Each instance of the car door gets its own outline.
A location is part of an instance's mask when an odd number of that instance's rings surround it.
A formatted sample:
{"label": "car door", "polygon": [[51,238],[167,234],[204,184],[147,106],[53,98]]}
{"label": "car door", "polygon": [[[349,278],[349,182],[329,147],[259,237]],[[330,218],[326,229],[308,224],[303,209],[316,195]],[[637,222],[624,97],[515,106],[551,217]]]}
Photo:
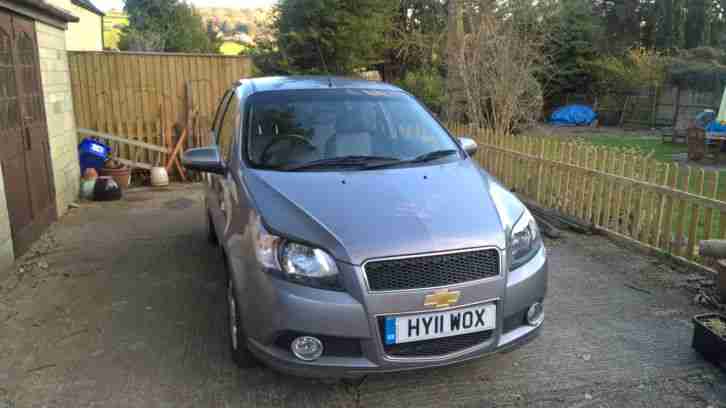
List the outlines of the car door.
{"label": "car door", "polygon": [[209,189],[207,197],[207,204],[218,237],[223,240],[229,230],[232,203],[230,199],[230,185],[233,181],[231,175],[234,170],[231,165],[232,161],[233,146],[235,142],[239,125],[239,99],[234,90],[231,90],[221,115],[216,133],[216,144],[219,149],[222,161],[230,170],[224,175],[211,175]]}

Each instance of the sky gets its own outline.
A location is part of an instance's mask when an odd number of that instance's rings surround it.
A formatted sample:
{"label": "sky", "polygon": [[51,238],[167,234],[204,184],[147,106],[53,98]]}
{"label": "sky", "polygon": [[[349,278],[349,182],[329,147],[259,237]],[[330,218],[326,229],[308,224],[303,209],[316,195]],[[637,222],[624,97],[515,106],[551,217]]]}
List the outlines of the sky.
{"label": "sky", "polygon": [[[188,2],[198,7],[218,7],[241,8],[245,8],[266,7],[276,3],[276,0],[188,0]],[[123,6],[123,0],[91,0],[94,5],[103,11],[106,11],[112,9],[121,9]]]}

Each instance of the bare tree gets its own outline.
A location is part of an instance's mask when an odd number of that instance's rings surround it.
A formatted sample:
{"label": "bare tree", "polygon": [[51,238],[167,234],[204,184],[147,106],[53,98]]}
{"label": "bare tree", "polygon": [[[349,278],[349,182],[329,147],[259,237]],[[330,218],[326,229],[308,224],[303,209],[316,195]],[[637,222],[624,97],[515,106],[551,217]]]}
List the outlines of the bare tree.
{"label": "bare tree", "polygon": [[488,13],[482,13],[478,25],[472,25],[472,31],[464,36],[463,44],[458,50],[456,62],[466,97],[467,118],[473,123],[503,133],[511,132],[515,127],[524,128],[535,123],[540,116],[543,104],[542,89],[536,76],[543,71],[548,62],[542,52],[541,41],[522,32],[505,20],[501,20]]}
{"label": "bare tree", "polygon": [[448,0],[448,6],[447,41],[446,50],[447,56],[446,65],[447,69],[446,88],[446,101],[445,116],[448,121],[462,121],[464,114],[466,98],[464,94],[464,87],[461,76],[459,72],[458,54],[461,48],[464,37],[463,8],[463,0]]}

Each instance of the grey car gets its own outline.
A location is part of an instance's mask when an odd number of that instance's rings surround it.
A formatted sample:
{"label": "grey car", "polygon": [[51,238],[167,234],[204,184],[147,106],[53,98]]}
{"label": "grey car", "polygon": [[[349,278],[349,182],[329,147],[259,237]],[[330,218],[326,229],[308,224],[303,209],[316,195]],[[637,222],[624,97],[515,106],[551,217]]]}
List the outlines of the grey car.
{"label": "grey car", "polygon": [[548,286],[546,252],[535,221],[523,204],[471,159],[478,146],[472,139],[453,137],[415,98],[398,88],[384,83],[333,77],[272,77],[240,80],[223,96],[213,123],[213,146],[188,150],[181,159],[187,168],[206,173],[206,212],[210,241],[221,246],[227,268],[228,327],[233,359],[242,367],[260,361],[274,368],[294,375],[321,377],[356,377],[371,373],[427,368],[462,362],[521,345],[538,334],[544,318],[542,303]]}

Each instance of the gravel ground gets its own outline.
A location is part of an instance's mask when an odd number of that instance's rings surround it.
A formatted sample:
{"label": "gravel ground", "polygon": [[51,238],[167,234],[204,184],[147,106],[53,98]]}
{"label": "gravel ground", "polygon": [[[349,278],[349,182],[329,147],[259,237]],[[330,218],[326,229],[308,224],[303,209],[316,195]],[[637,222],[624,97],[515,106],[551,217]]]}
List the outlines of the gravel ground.
{"label": "gravel ground", "polygon": [[541,337],[517,351],[452,367],[400,374],[370,376],[356,382],[328,383],[286,376],[261,367],[245,370],[236,369],[229,358],[225,334],[224,284],[220,254],[206,243],[199,186],[176,186],[165,191],[135,190],[122,202],[84,204],[57,223],[15,268],[0,274],[0,408],[29,407],[262,407],[274,406],[339,407],[511,407],[726,407],[726,375],[691,350],[691,316],[705,310],[692,304],[693,294],[687,290],[695,272],[675,269],[618,246],[602,237],[571,235],[550,243],[550,289],[546,304],[547,317]]}

